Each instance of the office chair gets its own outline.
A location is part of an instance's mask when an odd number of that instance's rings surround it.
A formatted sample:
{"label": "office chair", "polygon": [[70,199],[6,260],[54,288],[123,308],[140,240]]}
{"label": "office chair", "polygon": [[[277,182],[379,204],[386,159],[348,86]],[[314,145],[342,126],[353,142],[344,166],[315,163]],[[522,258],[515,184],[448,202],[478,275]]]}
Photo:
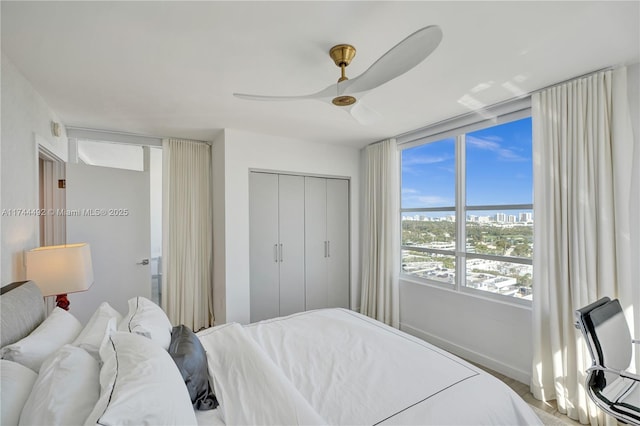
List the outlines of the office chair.
{"label": "office chair", "polygon": [[586,387],[588,395],[599,408],[619,421],[627,424],[640,425],[640,375],[628,372],[632,357],[634,343],[640,343],[638,340],[632,340],[624,314],[618,300],[605,297],[575,312],[576,320],[576,327],[581,330],[592,359],[592,366],[587,369]]}

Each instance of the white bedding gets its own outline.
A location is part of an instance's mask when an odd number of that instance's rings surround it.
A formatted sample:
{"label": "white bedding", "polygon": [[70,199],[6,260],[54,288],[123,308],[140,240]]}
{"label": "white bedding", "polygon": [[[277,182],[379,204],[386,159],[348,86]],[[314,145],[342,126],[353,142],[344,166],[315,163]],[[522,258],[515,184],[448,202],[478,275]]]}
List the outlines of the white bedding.
{"label": "white bedding", "polygon": [[[245,326],[232,324],[201,331],[198,335],[207,352],[210,374],[220,405],[219,418],[227,424],[379,424],[534,425],[542,423],[528,405],[502,382],[454,356],[420,340],[349,310],[329,309],[305,312]],[[204,425],[207,419],[199,419]]]}

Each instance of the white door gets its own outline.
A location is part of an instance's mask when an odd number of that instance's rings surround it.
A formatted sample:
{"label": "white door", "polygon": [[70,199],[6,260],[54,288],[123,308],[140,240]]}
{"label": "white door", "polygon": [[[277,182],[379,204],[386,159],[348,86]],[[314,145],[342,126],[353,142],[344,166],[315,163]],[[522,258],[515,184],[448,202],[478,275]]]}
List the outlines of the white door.
{"label": "white door", "polygon": [[279,316],[288,315],[305,310],[305,234],[305,192],[304,176],[279,175],[279,210],[278,214],[279,228],[279,285],[280,303]]}
{"label": "white door", "polygon": [[327,229],[328,251],[327,255],[328,269],[328,307],[336,307],[349,308],[349,256],[349,181],[342,179],[327,179]]}
{"label": "white door", "polygon": [[327,266],[328,244],[326,230],[327,213],[326,208],[326,178],[305,177],[305,272],[306,294],[306,310],[324,308],[328,307]]}
{"label": "white door", "polygon": [[126,315],[128,311],[127,299],[137,296],[151,297],[150,250],[150,205],[149,172],[145,172],[68,163],[66,167],[66,207],[68,212],[67,219],[67,243],[85,242],[90,244],[94,274],[94,285],[87,291],[69,295],[71,313],[85,324],[101,302],[105,301],[122,314]]}
{"label": "white door", "polygon": [[250,321],[254,322],[279,316],[279,274],[278,219],[278,175],[252,172],[249,177],[250,183],[249,211],[250,227]]}

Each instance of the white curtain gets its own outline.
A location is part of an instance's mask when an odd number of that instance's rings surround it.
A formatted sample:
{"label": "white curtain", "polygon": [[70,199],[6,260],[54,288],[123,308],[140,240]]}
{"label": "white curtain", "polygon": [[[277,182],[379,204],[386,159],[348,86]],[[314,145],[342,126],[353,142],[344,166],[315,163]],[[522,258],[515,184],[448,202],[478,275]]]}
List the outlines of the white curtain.
{"label": "white curtain", "polygon": [[213,239],[212,222],[212,170],[211,147],[208,143],[175,139],[163,140],[163,269],[162,306],[171,321],[174,325],[185,324],[195,331],[213,325],[212,256]]}
{"label": "white curtain", "polygon": [[558,410],[583,423],[600,424],[610,423],[612,419],[604,419],[585,394],[585,369],[592,363],[579,331],[574,328],[574,311],[604,296],[621,299],[631,329],[638,316],[640,305],[637,291],[632,288],[637,282],[638,253],[633,254],[631,239],[637,240],[638,235],[631,236],[631,219],[637,220],[637,213],[629,209],[639,200],[638,185],[633,183],[632,159],[635,150],[628,109],[626,89],[626,69],[602,72],[536,93],[532,98],[534,161],[534,214],[533,341],[532,392],[537,399],[557,399]]}
{"label": "white curtain", "polygon": [[399,229],[400,223],[399,214],[399,156],[395,138],[368,146],[364,150],[362,244],[362,253],[361,274],[362,280],[361,313],[376,319],[399,329],[399,295],[398,284],[400,245]]}

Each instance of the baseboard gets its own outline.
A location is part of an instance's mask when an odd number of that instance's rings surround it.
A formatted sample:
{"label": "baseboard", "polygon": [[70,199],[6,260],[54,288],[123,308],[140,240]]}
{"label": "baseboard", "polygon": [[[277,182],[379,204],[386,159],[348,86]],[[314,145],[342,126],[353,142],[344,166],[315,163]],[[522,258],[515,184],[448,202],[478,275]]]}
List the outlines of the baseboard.
{"label": "baseboard", "polygon": [[487,356],[459,345],[448,340],[439,337],[425,331],[404,323],[400,323],[400,329],[414,336],[419,338],[469,361],[476,363],[525,384],[529,384],[531,379],[531,373],[503,363]]}

